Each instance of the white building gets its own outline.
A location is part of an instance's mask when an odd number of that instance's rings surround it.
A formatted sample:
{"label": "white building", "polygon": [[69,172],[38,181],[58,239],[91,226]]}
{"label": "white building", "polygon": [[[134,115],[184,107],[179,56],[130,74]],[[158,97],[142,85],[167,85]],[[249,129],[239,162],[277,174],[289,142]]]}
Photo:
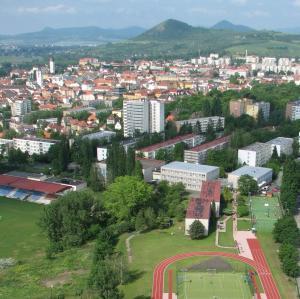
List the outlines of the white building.
{"label": "white building", "polygon": [[49,62],[49,68],[50,74],[55,74],[55,63],[53,57],[50,57]]}
{"label": "white building", "polygon": [[232,186],[234,189],[238,189],[238,182],[241,176],[248,175],[255,179],[256,180],[258,185],[268,184],[268,183],[272,182],[272,177],[273,173],[272,169],[268,168],[258,167],[253,167],[245,166],[243,167],[238,169],[228,174],[228,184]]}
{"label": "white building", "polygon": [[275,146],[279,157],[283,154],[286,155],[291,155],[293,152],[293,144],[294,140],[291,138],[278,137],[265,143],[272,146],[271,150],[272,154]]}
{"label": "white building", "polygon": [[59,141],[55,140],[48,139],[34,138],[14,138],[13,140],[15,149],[20,149],[24,154],[26,151],[29,155],[38,154],[36,155],[44,154],[48,153],[49,150],[52,145],[59,143]]}
{"label": "white building", "polygon": [[26,114],[31,112],[31,100],[27,99],[20,99],[13,101],[11,104],[11,108],[12,116],[22,116]]}
{"label": "white building", "polygon": [[248,146],[238,150],[238,161],[241,165],[245,164],[252,167],[261,166],[267,163],[271,157],[272,155],[272,145],[263,143],[255,143]]}
{"label": "white building", "polygon": [[204,134],[207,130],[207,128],[210,123],[214,128],[215,130],[219,125],[220,129],[223,129],[225,125],[225,119],[224,117],[216,116],[210,116],[212,117],[207,117],[191,119],[179,121],[176,121],[175,123],[178,130],[185,124],[191,125],[192,127],[196,126],[197,123],[199,123],[201,127],[201,130]]}
{"label": "white building", "polygon": [[163,102],[155,100],[151,100],[150,103],[150,133],[159,133],[164,131],[165,125],[165,106]]}
{"label": "white building", "polygon": [[124,132],[125,137],[133,136],[136,131],[142,133],[146,132],[153,133],[157,132],[158,133],[164,131],[164,114],[165,112],[164,107],[164,103],[156,100],[152,100],[150,101],[146,99],[139,100],[129,100],[123,102],[123,110]]}
{"label": "white building", "polygon": [[97,150],[97,160],[100,161],[98,162],[103,161],[107,159],[107,155],[108,151],[107,147],[98,147]]}
{"label": "white building", "polygon": [[116,134],[115,132],[109,131],[98,131],[100,132],[91,133],[83,136],[82,139],[96,140],[105,140],[110,141]]}
{"label": "white building", "polygon": [[210,166],[206,165],[202,165],[180,162],[172,162],[161,167],[161,180],[165,180],[172,184],[179,183],[183,183],[188,190],[199,191],[201,190],[202,182],[207,181],[218,179],[220,170],[219,167]]}
{"label": "white building", "polygon": [[150,124],[149,101],[147,100],[131,100],[127,101],[123,101],[123,112],[124,132],[124,136],[127,137],[133,136],[136,131],[139,131],[140,133],[149,132],[150,130]]}

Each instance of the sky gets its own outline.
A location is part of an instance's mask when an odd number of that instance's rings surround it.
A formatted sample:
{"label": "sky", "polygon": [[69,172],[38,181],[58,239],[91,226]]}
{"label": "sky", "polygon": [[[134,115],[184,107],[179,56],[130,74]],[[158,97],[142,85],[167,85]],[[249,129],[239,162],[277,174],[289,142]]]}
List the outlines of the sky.
{"label": "sky", "polygon": [[300,12],[300,0],[41,0],[0,0],[0,34],[10,34],[37,31],[47,27],[60,28],[65,27],[98,26],[104,28],[122,28],[130,26],[138,26],[149,28],[169,18],[181,20],[195,26],[211,26],[219,21],[225,19],[237,24],[247,25],[257,29],[274,29],[300,26],[299,22]]}

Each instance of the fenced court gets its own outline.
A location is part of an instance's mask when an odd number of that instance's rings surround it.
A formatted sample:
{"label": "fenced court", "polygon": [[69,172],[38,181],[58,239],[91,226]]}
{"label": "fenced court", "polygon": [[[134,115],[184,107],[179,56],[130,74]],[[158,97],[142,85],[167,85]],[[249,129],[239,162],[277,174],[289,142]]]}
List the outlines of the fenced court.
{"label": "fenced court", "polygon": [[242,273],[227,273],[223,272],[219,273],[211,269],[211,271],[203,272],[178,272],[178,299],[246,299],[250,299],[254,296],[251,290],[250,282],[246,274]]}
{"label": "fenced court", "polygon": [[275,223],[282,215],[280,206],[279,201],[277,197],[270,198],[266,197],[251,197],[250,202],[251,219],[253,225],[257,231],[268,231],[266,232],[272,231]]}

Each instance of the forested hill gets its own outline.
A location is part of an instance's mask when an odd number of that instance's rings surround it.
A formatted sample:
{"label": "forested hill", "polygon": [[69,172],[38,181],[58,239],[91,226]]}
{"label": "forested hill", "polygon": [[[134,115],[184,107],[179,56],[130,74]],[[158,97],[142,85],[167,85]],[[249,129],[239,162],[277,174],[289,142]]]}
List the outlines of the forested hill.
{"label": "forested hill", "polygon": [[300,35],[293,35],[272,31],[263,31],[243,30],[235,25],[231,24],[231,29],[225,24],[228,28],[224,28],[224,21],[221,29],[215,28],[194,27],[183,22],[171,19],[157,25],[151,29],[132,39],[125,42],[106,45],[92,51],[96,54],[102,55],[104,57],[117,57],[122,58],[130,56],[138,57],[163,58],[189,58],[198,55],[199,51],[203,55],[213,51],[221,53],[238,54],[245,53],[246,48],[250,54],[279,56],[284,57],[295,57],[300,56]]}

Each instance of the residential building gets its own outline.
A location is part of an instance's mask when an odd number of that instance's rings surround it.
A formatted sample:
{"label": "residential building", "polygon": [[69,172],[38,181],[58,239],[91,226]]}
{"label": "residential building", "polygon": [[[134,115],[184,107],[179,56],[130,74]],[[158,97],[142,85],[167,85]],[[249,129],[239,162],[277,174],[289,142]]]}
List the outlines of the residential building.
{"label": "residential building", "polygon": [[128,100],[130,101],[125,100],[123,103],[123,112],[124,132],[124,136],[129,137],[133,136],[137,132],[143,133],[146,132],[150,132],[150,109],[148,100]]}
{"label": "residential building", "polygon": [[256,119],[258,118],[259,112],[260,111],[262,112],[264,120],[268,121],[270,114],[270,103],[266,102],[258,102],[248,105],[246,105],[246,114]]}
{"label": "residential building", "polygon": [[290,119],[292,121],[299,120],[300,118],[300,100],[296,100],[298,101],[290,102],[288,103],[286,107],[286,119]]}
{"label": "residential building", "polygon": [[97,132],[89,134],[83,136],[82,139],[96,140],[105,140],[110,141],[116,134],[115,132],[109,131],[100,131],[98,132]]}
{"label": "residential building", "polygon": [[107,155],[108,151],[107,147],[97,147],[97,160],[100,161],[98,162],[103,161],[107,159]]}
{"label": "residential building", "polygon": [[230,114],[237,118],[244,114],[245,114],[246,110],[246,106],[248,105],[252,105],[253,101],[253,100],[245,98],[244,99],[232,100],[230,102],[230,106],[229,104],[230,110]]}
{"label": "residential building", "polygon": [[155,159],[156,155],[159,150],[164,150],[171,151],[175,146],[175,145],[183,142],[184,143],[190,148],[200,144],[205,140],[205,137],[201,135],[197,135],[192,133],[181,136],[176,137],[172,139],[156,144],[137,150],[136,151],[137,154],[141,154],[146,158],[151,159]]}
{"label": "residential building", "polygon": [[154,181],[153,172],[157,172],[160,171],[161,167],[167,163],[164,161],[152,159],[148,159],[142,158],[137,157],[136,160],[140,162],[142,166],[142,170],[145,182],[152,182]]}
{"label": "residential building", "polygon": [[259,143],[258,142],[238,150],[238,161],[241,165],[245,164],[252,167],[261,166],[267,163],[271,157],[272,155],[272,146],[271,144]]}
{"label": "residential building", "polygon": [[14,101],[13,101],[11,105],[11,108],[12,116],[22,116],[26,114],[31,112],[31,100],[27,99],[18,99]]}
{"label": "residential building", "polygon": [[39,155],[48,153],[49,150],[52,145],[59,143],[59,141],[55,140],[48,139],[34,138],[14,138],[13,140],[15,149],[20,149],[23,153],[27,152],[30,155],[36,154]]}
{"label": "residential building", "polygon": [[151,100],[150,103],[150,133],[159,133],[164,131],[165,125],[165,105],[163,102],[155,100]]}
{"label": "residential building", "polygon": [[210,142],[205,143],[184,151],[184,161],[188,163],[202,164],[206,160],[207,154],[209,150],[219,150],[223,149],[229,145],[230,140],[230,136],[226,136],[219,138]]}
{"label": "residential building", "polygon": [[290,138],[278,137],[267,142],[265,143],[272,146],[271,150],[271,154],[273,153],[275,146],[279,157],[283,154],[286,155],[291,155],[293,152],[293,142],[294,142],[293,138]]}
{"label": "residential building", "polygon": [[259,187],[260,186],[272,182],[272,177],[273,173],[272,169],[269,168],[257,167],[244,166],[228,174],[228,184],[234,188],[234,189],[238,189],[238,182],[241,176],[248,175],[255,179]]}
{"label": "residential building", "polygon": [[224,117],[216,116],[210,116],[212,117],[207,117],[191,119],[186,120],[178,121],[175,122],[177,129],[178,130],[185,124],[191,125],[192,127],[196,126],[197,123],[199,123],[201,128],[201,132],[205,133],[209,124],[213,125],[214,129],[216,129],[219,127],[220,129],[224,129],[225,123],[225,119]]}
{"label": "residential building", "polygon": [[49,68],[50,74],[55,74],[55,62],[53,58],[54,57],[50,57],[49,62]]}
{"label": "residential building", "polygon": [[205,229],[205,235],[207,236],[209,232],[209,226],[211,211],[211,206],[210,202],[206,201],[201,201],[201,199],[197,198],[192,198],[189,203],[188,206],[185,219],[185,234],[189,236],[189,231],[192,224],[196,221],[200,221],[203,225]]}
{"label": "residential building", "polygon": [[192,163],[176,162],[172,162],[168,164],[161,167],[161,180],[165,180],[172,184],[179,183],[183,183],[188,190],[196,191],[200,192],[202,184],[205,181],[215,180],[215,179],[219,178],[219,174],[220,170],[219,167],[204,165],[190,164]]}

